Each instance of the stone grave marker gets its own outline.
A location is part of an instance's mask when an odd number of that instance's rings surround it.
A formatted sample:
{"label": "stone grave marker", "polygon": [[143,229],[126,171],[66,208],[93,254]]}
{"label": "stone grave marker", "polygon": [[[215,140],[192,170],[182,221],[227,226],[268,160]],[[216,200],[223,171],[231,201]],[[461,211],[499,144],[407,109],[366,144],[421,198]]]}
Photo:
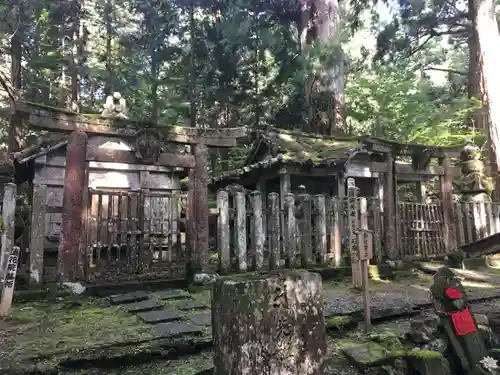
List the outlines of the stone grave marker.
{"label": "stone grave marker", "polygon": [[473,315],[471,314],[469,301],[465,290],[462,284],[456,275],[448,267],[441,267],[434,276],[431,288],[431,297],[434,308],[440,319],[450,343],[451,354],[460,365],[465,373],[470,374],[492,374],[495,372],[481,372],[485,363],[496,362],[493,358],[490,359],[483,340],[479,332]]}
{"label": "stone grave marker", "polygon": [[123,294],[112,295],[109,299],[111,303],[115,305],[120,304],[124,304],[142,301],[147,299],[149,298],[149,294],[143,291],[136,291],[138,292],[134,292]]}
{"label": "stone grave marker", "polygon": [[122,308],[127,311],[131,313],[134,313],[148,311],[158,309],[164,306],[159,302],[155,300],[145,300],[143,301],[138,302],[122,305],[121,306]]}
{"label": "stone grave marker", "polygon": [[142,312],[137,315],[139,319],[145,323],[150,324],[154,324],[173,321],[182,319],[183,315],[179,312],[175,310],[171,309],[164,309],[160,310],[157,310]]}
{"label": "stone grave marker", "polygon": [[290,271],[246,279],[241,277],[227,277],[216,280],[212,292],[212,328],[214,359],[214,375],[232,375],[255,374],[278,375],[294,374],[307,375],[324,375],[326,370],[326,333],[323,309],[322,283],[320,275],[302,270]]}

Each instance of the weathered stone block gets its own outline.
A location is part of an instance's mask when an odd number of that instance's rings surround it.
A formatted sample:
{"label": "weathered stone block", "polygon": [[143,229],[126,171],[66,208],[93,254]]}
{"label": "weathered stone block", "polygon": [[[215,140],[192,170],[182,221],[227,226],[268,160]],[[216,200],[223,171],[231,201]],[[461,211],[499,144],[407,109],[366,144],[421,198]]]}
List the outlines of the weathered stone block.
{"label": "weathered stone block", "polygon": [[250,278],[232,277],[218,279],[213,286],[212,300],[214,356],[214,375],[245,375],[258,374],[281,375],[321,375],[325,374],[326,338],[325,322],[323,311],[322,285],[320,275],[303,271],[287,271],[280,274]]}

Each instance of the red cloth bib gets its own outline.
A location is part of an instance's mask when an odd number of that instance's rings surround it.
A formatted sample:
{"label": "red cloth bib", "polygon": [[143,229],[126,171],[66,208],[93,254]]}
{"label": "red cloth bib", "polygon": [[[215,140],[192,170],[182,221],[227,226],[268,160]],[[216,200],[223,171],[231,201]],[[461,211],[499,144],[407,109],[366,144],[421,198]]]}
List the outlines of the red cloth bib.
{"label": "red cloth bib", "polygon": [[453,313],[450,314],[457,336],[463,336],[471,333],[476,332],[476,328],[475,323],[469,310],[465,309],[464,311]]}

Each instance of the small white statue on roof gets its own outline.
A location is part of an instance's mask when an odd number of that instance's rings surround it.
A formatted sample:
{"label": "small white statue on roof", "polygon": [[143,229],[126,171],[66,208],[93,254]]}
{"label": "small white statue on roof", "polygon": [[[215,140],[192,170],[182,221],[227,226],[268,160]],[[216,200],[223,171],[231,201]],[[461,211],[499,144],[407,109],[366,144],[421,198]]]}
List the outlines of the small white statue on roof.
{"label": "small white statue on roof", "polygon": [[111,95],[107,96],[103,111],[102,110],[101,116],[105,117],[116,118],[122,118],[127,119],[127,110],[126,101],[119,92],[115,92]]}

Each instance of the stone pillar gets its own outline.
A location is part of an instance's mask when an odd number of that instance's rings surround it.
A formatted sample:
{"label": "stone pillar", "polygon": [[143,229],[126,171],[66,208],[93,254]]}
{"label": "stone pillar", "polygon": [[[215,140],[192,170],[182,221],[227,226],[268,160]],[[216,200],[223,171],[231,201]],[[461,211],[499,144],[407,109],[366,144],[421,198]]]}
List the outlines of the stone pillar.
{"label": "stone pillar", "polygon": [[213,286],[212,297],[212,319],[214,358],[214,375],[248,375],[255,374],[278,375],[325,375],[326,334],[323,310],[322,284],[320,275],[303,271],[289,271],[279,274],[246,279],[237,276],[218,279]]}
{"label": "stone pillar", "polygon": [[440,184],[441,190],[441,197],[443,213],[443,232],[446,251],[450,251],[456,248],[456,233],[455,229],[454,206],[452,188],[453,190],[453,172],[450,163],[449,156],[445,154],[445,156],[439,161],[444,170],[444,174],[441,178]]}
{"label": "stone pillar", "polygon": [[58,251],[58,272],[59,280],[63,282],[77,281],[83,279],[85,267],[85,252],[83,227],[84,201],[84,195],[87,194],[86,177],[86,167],[87,135],[81,131],[74,131],[69,137],[67,148],[62,214],[62,219],[61,238]]}

